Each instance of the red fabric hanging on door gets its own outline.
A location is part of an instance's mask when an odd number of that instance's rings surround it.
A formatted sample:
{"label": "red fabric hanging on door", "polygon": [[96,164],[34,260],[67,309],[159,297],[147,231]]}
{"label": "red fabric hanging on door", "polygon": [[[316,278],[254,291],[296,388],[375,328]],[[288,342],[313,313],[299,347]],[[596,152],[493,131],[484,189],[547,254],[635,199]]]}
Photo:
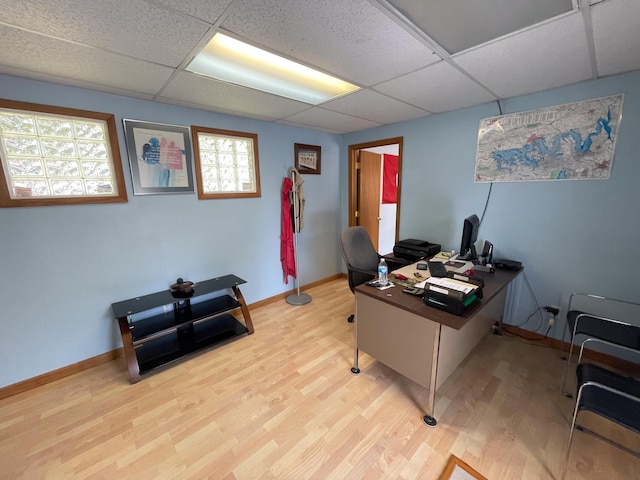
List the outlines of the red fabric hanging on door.
{"label": "red fabric hanging on door", "polygon": [[397,203],[397,186],[398,164],[398,156],[396,155],[384,154],[383,159],[383,177],[382,200],[382,204],[393,204]]}

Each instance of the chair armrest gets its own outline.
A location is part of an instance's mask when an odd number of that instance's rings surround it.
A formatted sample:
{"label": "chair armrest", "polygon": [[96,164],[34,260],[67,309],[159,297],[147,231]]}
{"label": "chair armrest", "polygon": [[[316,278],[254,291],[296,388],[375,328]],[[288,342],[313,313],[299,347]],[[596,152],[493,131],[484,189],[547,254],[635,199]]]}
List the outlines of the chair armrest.
{"label": "chair armrest", "polygon": [[634,402],[640,403],[640,397],[632,394],[624,390],[618,389],[606,384],[595,381],[586,381],[580,386],[580,390],[586,387],[595,387],[623,397]]}
{"label": "chair armrest", "polygon": [[377,276],[377,271],[375,271],[360,269],[352,267],[349,266],[348,269],[354,272],[371,275],[376,276]]}
{"label": "chair armrest", "polygon": [[640,359],[640,345],[636,348],[623,345],[598,338],[593,337],[589,337],[581,343],[580,350],[577,363],[580,364],[585,346],[589,342],[600,343],[624,351],[633,353],[638,354]]}

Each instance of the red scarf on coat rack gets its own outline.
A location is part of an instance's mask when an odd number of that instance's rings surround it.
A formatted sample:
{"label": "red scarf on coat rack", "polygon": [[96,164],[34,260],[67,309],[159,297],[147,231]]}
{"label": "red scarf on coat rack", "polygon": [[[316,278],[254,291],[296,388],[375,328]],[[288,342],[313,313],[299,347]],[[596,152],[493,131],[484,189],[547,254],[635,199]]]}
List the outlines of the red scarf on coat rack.
{"label": "red scarf on coat rack", "polygon": [[281,232],[281,241],[280,260],[281,260],[285,284],[288,284],[288,276],[290,275],[296,279],[296,269],[294,245],[293,232],[293,226],[291,212],[291,204],[289,199],[289,195],[293,187],[293,181],[289,178],[285,178],[283,183],[282,192],[282,209]]}

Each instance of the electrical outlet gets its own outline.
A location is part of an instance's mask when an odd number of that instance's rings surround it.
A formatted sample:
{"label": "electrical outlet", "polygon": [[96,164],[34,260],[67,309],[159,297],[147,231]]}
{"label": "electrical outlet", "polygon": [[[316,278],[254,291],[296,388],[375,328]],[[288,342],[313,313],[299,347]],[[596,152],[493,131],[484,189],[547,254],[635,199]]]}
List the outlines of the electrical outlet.
{"label": "electrical outlet", "polygon": [[550,306],[545,306],[544,309],[546,312],[551,313],[554,317],[559,314],[560,309],[558,306],[552,305]]}
{"label": "electrical outlet", "polygon": [[555,319],[555,315],[554,317],[553,315],[549,317],[548,322],[549,327],[553,326]]}

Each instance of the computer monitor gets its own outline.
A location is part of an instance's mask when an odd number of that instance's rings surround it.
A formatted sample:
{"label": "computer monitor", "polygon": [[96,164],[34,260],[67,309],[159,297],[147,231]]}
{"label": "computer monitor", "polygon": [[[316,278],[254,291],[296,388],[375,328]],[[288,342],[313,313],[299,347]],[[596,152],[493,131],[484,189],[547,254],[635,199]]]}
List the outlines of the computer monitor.
{"label": "computer monitor", "polygon": [[480,223],[478,216],[474,214],[464,219],[463,231],[462,236],[460,251],[459,255],[457,259],[462,260],[472,261],[477,259],[477,254],[475,244],[477,240]]}

